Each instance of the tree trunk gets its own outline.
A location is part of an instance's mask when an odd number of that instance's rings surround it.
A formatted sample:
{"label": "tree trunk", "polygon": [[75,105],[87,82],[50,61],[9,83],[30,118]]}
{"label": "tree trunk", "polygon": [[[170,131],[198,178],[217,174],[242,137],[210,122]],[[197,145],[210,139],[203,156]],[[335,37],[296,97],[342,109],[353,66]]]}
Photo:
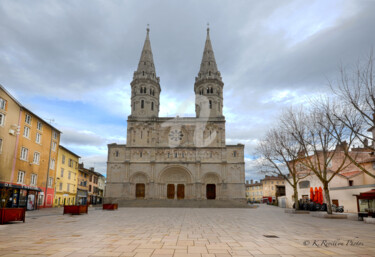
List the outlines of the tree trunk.
{"label": "tree trunk", "polygon": [[324,190],[325,198],[327,206],[327,212],[328,214],[332,214],[332,206],[331,202],[330,197],[328,186],[328,183],[324,183]]}
{"label": "tree trunk", "polygon": [[294,198],[295,206],[295,210],[299,210],[300,209],[299,205],[298,196],[297,185],[294,185],[293,190],[294,188]]}

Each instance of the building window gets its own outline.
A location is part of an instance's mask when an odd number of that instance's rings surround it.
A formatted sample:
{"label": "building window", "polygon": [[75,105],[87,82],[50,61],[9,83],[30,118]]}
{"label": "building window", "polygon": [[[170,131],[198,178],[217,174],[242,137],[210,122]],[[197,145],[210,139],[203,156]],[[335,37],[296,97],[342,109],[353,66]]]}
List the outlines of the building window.
{"label": "building window", "polygon": [[62,191],[62,189],[63,183],[61,181],[59,184],[59,190]]}
{"label": "building window", "polygon": [[65,155],[62,155],[62,164],[65,164]]}
{"label": "building window", "polygon": [[53,182],[53,178],[51,177],[49,177],[48,180],[48,187],[52,187]]}
{"label": "building window", "polygon": [[34,164],[38,164],[39,166],[40,158],[40,153],[38,152],[34,152],[34,156],[33,161]]}
{"label": "building window", "polygon": [[71,171],[69,171],[68,175],[68,179],[71,179]]}
{"label": "building window", "polygon": [[52,150],[55,151],[56,151],[57,142],[56,144],[56,142],[52,142]]}
{"label": "building window", "polygon": [[92,186],[90,184],[89,186],[89,192],[91,192],[91,190]]}
{"label": "building window", "polygon": [[141,109],[145,108],[144,107],[144,100],[141,100]]}
{"label": "building window", "polygon": [[353,186],[353,180],[349,180],[349,186]]}
{"label": "building window", "polygon": [[237,151],[233,151],[233,157],[237,157]]}
{"label": "building window", "polygon": [[53,131],[53,139],[57,140],[57,132],[55,131]]}
{"label": "building window", "polygon": [[0,126],[4,126],[5,122],[5,115],[4,114],[0,113]]}
{"label": "building window", "polygon": [[209,108],[212,109],[212,100],[209,100]]}
{"label": "building window", "polygon": [[30,185],[35,186],[36,186],[37,180],[37,175],[35,174],[31,174],[31,180]]}
{"label": "building window", "polygon": [[37,133],[36,134],[36,143],[39,143],[40,145],[41,141],[41,134]]}
{"label": "building window", "polygon": [[21,150],[21,154],[20,159],[26,161],[28,160],[28,149],[24,147],[22,147]]}
{"label": "building window", "polygon": [[26,126],[25,125],[24,130],[23,136],[27,138],[29,138],[30,134],[30,128]]}
{"label": "building window", "polygon": [[154,102],[152,102],[151,105],[151,110],[154,110]]}
{"label": "building window", "polygon": [[18,172],[17,183],[24,183],[25,172],[24,171],[20,171]]}
{"label": "building window", "polygon": [[68,182],[67,187],[67,192],[70,192],[70,184]]}
{"label": "building window", "polygon": [[175,152],[174,157],[177,158],[178,156],[177,152],[176,154]]}
{"label": "building window", "polygon": [[69,165],[69,167],[73,167],[73,160],[71,159],[69,159],[68,167]]}
{"label": "building window", "polygon": [[117,151],[115,151],[115,157],[118,157],[119,156],[119,152]]}
{"label": "building window", "polygon": [[41,122],[39,120],[37,123],[37,129],[40,131],[42,131],[43,126]]}
{"label": "building window", "polygon": [[310,188],[310,181],[302,181],[300,182],[299,183],[299,188],[301,189],[306,188]]}
{"label": "building window", "polygon": [[140,158],[142,158],[143,154],[144,153],[140,152]]}
{"label": "building window", "polygon": [[64,168],[61,168],[61,172],[60,177],[63,177],[64,175]]}
{"label": "building window", "polygon": [[30,125],[31,125],[31,119],[32,119],[30,115],[28,114],[26,114],[25,118],[25,122]]}
{"label": "building window", "polygon": [[2,98],[0,98],[0,109],[5,110],[6,106],[6,100]]}
{"label": "building window", "polygon": [[2,152],[2,148],[3,140],[4,139],[0,138],[0,154]]}
{"label": "building window", "polygon": [[50,169],[54,170],[55,166],[55,159],[51,159],[50,165]]}

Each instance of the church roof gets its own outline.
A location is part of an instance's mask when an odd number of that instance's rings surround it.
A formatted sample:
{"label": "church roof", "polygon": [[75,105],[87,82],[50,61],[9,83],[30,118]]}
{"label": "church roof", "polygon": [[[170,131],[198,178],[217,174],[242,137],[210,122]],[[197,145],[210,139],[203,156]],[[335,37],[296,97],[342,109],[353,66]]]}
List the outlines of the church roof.
{"label": "church roof", "polygon": [[196,80],[197,81],[205,79],[217,79],[221,81],[221,75],[217,67],[217,66],[210,38],[209,29],[208,27],[207,29],[207,33],[206,40],[201,63],[199,72],[197,77]]}
{"label": "church roof", "polygon": [[147,28],[147,32],[146,37],[142,51],[138,66],[137,71],[134,72],[133,80],[142,78],[145,79],[149,79],[153,80],[158,83],[160,78],[156,76],[156,72],[153,57],[149,35],[150,28]]}

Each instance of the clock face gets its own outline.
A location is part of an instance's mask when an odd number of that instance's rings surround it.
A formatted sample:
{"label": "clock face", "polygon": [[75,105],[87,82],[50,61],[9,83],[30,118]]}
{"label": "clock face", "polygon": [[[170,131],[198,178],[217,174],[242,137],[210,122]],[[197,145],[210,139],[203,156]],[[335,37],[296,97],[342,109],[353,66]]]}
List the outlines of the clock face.
{"label": "clock face", "polygon": [[182,131],[178,129],[174,129],[172,128],[169,134],[169,137],[170,141],[174,142],[178,142],[182,141],[184,135],[183,135]]}

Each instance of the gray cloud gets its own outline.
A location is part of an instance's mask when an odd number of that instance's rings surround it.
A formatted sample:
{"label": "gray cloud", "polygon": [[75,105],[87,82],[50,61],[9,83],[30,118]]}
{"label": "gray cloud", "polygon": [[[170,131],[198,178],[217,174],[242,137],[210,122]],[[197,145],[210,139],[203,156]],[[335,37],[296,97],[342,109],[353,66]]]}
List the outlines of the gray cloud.
{"label": "gray cloud", "polygon": [[[20,1],[0,1],[0,83],[14,92],[51,98],[87,100],[88,95],[109,109],[129,94],[132,75],[137,66],[144,40],[146,24],[151,23],[151,41],[157,74],[161,79],[162,94],[181,102],[193,97],[194,79],[198,72],[204,46],[206,22],[210,22],[212,42],[217,62],[225,84],[224,97],[228,142],[246,142],[246,154],[251,154],[256,140],[272,125],[281,108],[300,101],[303,97],[319,92],[327,92],[327,79],[336,76],[338,63],[350,64],[368,52],[375,42],[375,1],[318,1],[305,2],[291,1],[190,1],[185,2],[173,1],[121,1],[70,1],[33,1],[33,5]],[[67,144],[105,147],[108,140],[113,141],[117,138],[125,138],[124,132],[119,129],[108,139],[105,132],[95,131],[96,136],[75,131],[64,130],[62,141]],[[105,90],[119,90],[121,87],[126,93],[102,97]],[[116,113],[125,117],[129,114],[120,112],[130,110],[124,107],[116,109]],[[278,97],[277,93],[289,91],[285,97]],[[247,176],[252,173],[250,165],[247,169]],[[167,106],[166,102],[161,102],[161,106]],[[98,91],[97,97],[93,96]]]}

